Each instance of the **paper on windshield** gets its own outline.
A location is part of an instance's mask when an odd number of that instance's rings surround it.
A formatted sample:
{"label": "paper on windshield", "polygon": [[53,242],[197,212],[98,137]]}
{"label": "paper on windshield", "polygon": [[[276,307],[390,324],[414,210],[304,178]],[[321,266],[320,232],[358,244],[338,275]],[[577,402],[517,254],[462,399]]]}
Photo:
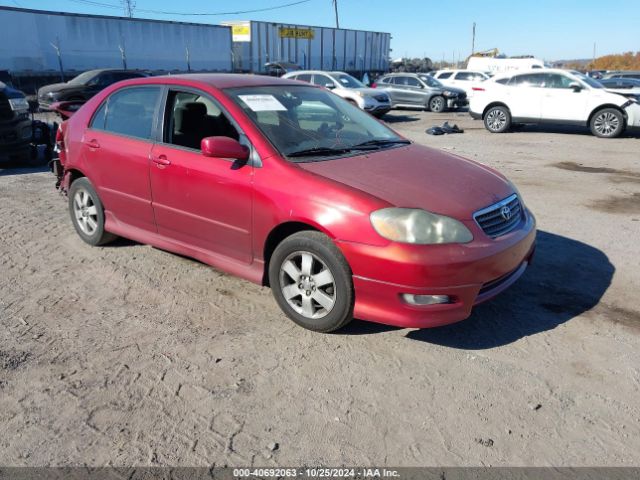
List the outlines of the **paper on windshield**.
{"label": "paper on windshield", "polygon": [[268,94],[256,94],[252,95],[239,95],[239,98],[252,110],[256,112],[263,111],[284,111],[288,110],[272,95]]}

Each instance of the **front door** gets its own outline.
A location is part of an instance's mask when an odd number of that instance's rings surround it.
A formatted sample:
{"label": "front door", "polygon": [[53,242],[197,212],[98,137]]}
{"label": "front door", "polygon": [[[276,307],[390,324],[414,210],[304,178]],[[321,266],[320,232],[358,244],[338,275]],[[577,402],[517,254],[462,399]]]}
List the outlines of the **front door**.
{"label": "front door", "polygon": [[165,110],[162,141],[153,146],[151,158],[150,176],[154,210],[158,232],[162,235],[191,247],[216,255],[221,255],[245,263],[252,263],[251,237],[253,166],[240,164],[232,159],[206,157],[201,154],[200,145],[202,138],[213,136],[225,136],[240,139],[239,133],[214,99],[202,92],[175,88],[168,92]]}
{"label": "front door", "polygon": [[580,122],[584,123],[587,117],[588,91],[585,89],[575,91],[570,85],[578,82],[565,75],[555,73],[546,75],[546,79],[542,106],[543,120],[559,121]]}
{"label": "front door", "polygon": [[106,99],[94,116],[82,139],[83,144],[82,149],[84,161],[89,164],[93,182],[97,189],[107,215],[107,223],[114,221],[148,231],[156,231],[151,201],[151,192],[149,180],[149,158],[152,148],[152,133],[154,121],[160,102],[161,88],[156,86],[139,86],[119,90]]}

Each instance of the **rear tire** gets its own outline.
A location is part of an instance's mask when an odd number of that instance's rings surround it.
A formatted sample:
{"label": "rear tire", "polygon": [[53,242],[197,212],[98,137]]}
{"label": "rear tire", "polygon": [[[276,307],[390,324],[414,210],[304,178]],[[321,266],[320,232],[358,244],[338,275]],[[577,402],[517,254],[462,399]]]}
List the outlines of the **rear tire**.
{"label": "rear tire", "polygon": [[104,230],[105,220],[103,206],[96,191],[90,181],[85,177],[81,177],[73,182],[69,190],[69,211],[73,225],[81,239],[90,245],[97,246],[106,244],[116,239],[118,237]]}
{"label": "rear tire", "polygon": [[592,117],[590,121],[590,128],[593,135],[602,138],[616,138],[622,133],[625,127],[624,117],[619,110],[612,108],[605,108],[596,112]]}
{"label": "rear tire", "polygon": [[429,110],[434,113],[440,113],[446,110],[447,106],[447,102],[445,98],[440,95],[436,95],[429,100],[428,107]]}
{"label": "rear tire", "polygon": [[302,231],[287,237],[275,249],[269,263],[269,279],[272,292],[279,306],[288,317],[303,328],[318,332],[331,332],[341,328],[353,319],[354,293],[351,271],[341,252],[326,235],[315,231]]}
{"label": "rear tire", "polygon": [[507,107],[499,105],[490,108],[484,116],[484,125],[487,130],[493,133],[502,133],[507,132],[511,128],[512,118],[510,112]]}

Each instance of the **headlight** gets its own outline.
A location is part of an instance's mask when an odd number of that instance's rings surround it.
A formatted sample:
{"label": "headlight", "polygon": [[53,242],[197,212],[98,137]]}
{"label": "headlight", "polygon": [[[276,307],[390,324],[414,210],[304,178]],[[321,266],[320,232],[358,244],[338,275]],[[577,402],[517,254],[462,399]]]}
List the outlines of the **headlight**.
{"label": "headlight", "polygon": [[418,209],[400,208],[386,208],[372,212],[370,216],[372,225],[378,234],[387,239],[398,242],[416,244],[432,244],[467,243],[473,240],[473,234],[458,220],[445,216]]}
{"label": "headlight", "polygon": [[28,101],[24,98],[11,98],[10,97],[9,102],[11,109],[15,111],[20,110],[28,110],[29,106]]}
{"label": "headlight", "polygon": [[444,96],[449,97],[455,97],[459,95],[455,92],[449,91],[444,91],[443,94]]}

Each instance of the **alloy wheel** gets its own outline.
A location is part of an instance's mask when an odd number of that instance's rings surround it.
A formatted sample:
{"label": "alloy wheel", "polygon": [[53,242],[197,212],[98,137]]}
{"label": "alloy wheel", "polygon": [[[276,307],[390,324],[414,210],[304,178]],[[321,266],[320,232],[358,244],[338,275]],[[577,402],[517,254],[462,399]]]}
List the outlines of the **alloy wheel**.
{"label": "alloy wheel", "polygon": [[73,201],[73,211],[78,225],[82,232],[91,237],[96,231],[98,227],[98,215],[97,208],[91,196],[84,188],[80,188],[75,193]]}
{"label": "alloy wheel", "polygon": [[606,136],[610,136],[614,134],[618,129],[620,125],[620,121],[618,117],[614,114],[610,112],[601,112],[596,118],[594,122],[594,128],[599,135]]}
{"label": "alloy wheel", "polygon": [[279,277],[281,291],[285,300],[291,308],[299,314],[310,319],[316,319],[323,318],[331,312],[336,302],[336,289],[334,276],[325,263],[313,253],[305,251],[296,251],[288,256],[281,265]]}
{"label": "alloy wheel", "polygon": [[493,131],[500,131],[506,125],[507,121],[507,117],[505,112],[499,109],[493,109],[487,114],[486,121],[489,128]]}

